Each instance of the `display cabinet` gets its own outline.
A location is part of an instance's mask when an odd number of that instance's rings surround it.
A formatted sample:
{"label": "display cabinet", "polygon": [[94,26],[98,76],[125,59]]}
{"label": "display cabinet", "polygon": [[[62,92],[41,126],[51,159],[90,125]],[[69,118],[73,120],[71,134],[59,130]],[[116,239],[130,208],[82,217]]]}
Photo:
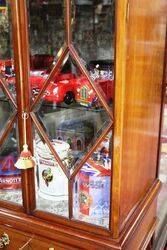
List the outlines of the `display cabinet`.
{"label": "display cabinet", "polygon": [[[161,185],[157,177],[158,163],[159,135],[161,119],[162,86],[165,43],[166,21],[165,11],[166,7],[164,0],[147,1],[123,0],[94,1],[84,0],[67,1],[51,0],[46,1],[23,0],[1,1],[0,14],[0,139],[0,247],[8,249],[150,249],[157,221],[156,216],[156,200]],[[34,166],[24,165],[26,159],[19,157],[25,142],[33,156]],[[20,159],[26,169],[18,169],[18,159]]]}

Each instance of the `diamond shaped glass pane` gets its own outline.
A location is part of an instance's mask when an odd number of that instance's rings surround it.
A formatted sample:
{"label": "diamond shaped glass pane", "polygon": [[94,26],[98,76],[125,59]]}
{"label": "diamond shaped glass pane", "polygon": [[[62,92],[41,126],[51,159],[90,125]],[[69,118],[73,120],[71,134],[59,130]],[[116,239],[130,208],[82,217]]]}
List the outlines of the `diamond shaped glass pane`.
{"label": "diamond shaped glass pane", "polygon": [[15,123],[14,126],[9,135],[7,139],[4,143],[4,144],[0,146],[0,200],[10,201],[11,202],[19,204],[22,204],[21,180],[21,172],[14,165],[19,155],[18,144],[18,137],[17,126]]}
{"label": "diamond shaped glass pane", "polygon": [[8,0],[6,1],[2,1],[0,12],[0,76],[6,81],[7,85],[11,91],[11,94],[15,94],[13,92],[14,87],[12,83],[11,85],[11,82],[15,74],[14,71],[14,64],[13,51],[12,36],[11,17],[11,10],[9,1]]}
{"label": "diamond shaped glass pane", "polygon": [[55,0],[43,1],[27,0],[28,15],[29,25],[30,47],[30,63],[31,69],[30,73],[31,77],[46,77],[51,70],[53,66],[57,60],[61,51],[61,47],[65,44],[65,4],[63,0]]}
{"label": "diamond shaped glass pane", "polygon": [[13,113],[13,107],[10,101],[5,95],[1,87],[0,88],[0,135],[2,134],[6,127],[7,122],[10,118]]}
{"label": "diamond shaped glass pane", "polygon": [[72,36],[73,44],[79,54],[80,57],[90,73],[91,79],[108,80],[113,81],[114,75],[113,69],[114,59],[114,36],[115,32],[114,29],[115,7],[115,0],[99,1],[74,1],[72,9]]}
{"label": "diamond shaped glass pane", "polygon": [[[65,162],[66,167],[72,171],[74,170],[77,165],[94,144],[96,140],[102,133],[110,123],[110,119],[107,112],[103,107],[103,106],[88,80],[81,73],[80,69],[76,65],[72,58],[69,55],[64,61],[61,72],[57,76],[54,81],[49,84],[42,99],[40,104],[37,109],[36,114],[37,117],[51,141],[58,140],[62,142],[62,146],[56,149],[58,154],[68,150],[68,156]],[[66,143],[66,149],[63,143]]]}
{"label": "diamond shaped glass pane", "polygon": [[[37,161],[37,164],[35,168],[36,192],[36,201],[37,209],[47,212],[63,216],[68,217],[68,180],[60,167],[50,151],[46,143],[42,139],[39,135],[35,129],[34,142],[34,149],[35,157]],[[56,139],[53,143],[53,146],[56,147],[58,146]],[[64,158],[63,154],[61,158]]]}
{"label": "diamond shaped glass pane", "polygon": [[83,166],[80,170],[76,176],[74,183],[73,190],[73,217],[78,220],[79,220],[104,227],[108,227],[109,225],[110,198],[111,174],[111,141],[112,133],[110,132],[105,138],[102,142]]}

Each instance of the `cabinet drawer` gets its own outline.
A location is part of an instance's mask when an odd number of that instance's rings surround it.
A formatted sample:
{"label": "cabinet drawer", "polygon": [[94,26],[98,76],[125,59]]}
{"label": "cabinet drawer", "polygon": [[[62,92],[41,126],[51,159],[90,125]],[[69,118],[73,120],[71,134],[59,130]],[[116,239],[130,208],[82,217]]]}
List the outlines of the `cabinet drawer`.
{"label": "cabinet drawer", "polygon": [[37,250],[57,250],[72,249],[61,244],[53,242],[47,239],[43,238],[33,235],[25,233],[7,226],[1,225],[0,226],[0,237],[2,240],[4,233],[8,235],[9,239],[10,240],[9,245],[3,246],[5,247],[1,249],[10,250],[28,250],[32,249]]}
{"label": "cabinet drawer", "polygon": [[1,240],[5,232],[8,235],[9,239],[9,245],[5,245],[7,246],[3,248],[6,249],[11,250],[18,249],[23,245],[25,244],[28,239],[28,237],[22,233],[18,231],[6,226],[0,225],[0,236]]}

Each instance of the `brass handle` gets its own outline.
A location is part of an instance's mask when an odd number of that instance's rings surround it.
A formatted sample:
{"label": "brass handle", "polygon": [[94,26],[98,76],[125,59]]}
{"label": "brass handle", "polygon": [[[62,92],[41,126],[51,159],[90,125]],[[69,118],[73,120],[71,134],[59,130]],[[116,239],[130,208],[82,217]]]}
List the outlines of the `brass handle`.
{"label": "brass handle", "polygon": [[5,231],[0,239],[0,247],[1,249],[8,245],[9,245],[10,241],[8,234],[6,234]]}

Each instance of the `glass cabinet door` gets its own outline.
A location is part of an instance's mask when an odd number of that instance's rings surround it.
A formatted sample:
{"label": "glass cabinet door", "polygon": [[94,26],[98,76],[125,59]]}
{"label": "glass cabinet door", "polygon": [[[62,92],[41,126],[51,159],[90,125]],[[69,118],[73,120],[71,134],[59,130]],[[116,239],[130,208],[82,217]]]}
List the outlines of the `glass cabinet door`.
{"label": "glass cabinet door", "polygon": [[10,1],[0,1],[0,12],[0,200],[8,201],[19,204],[22,204],[21,179],[21,171],[17,169],[14,165],[19,155],[18,131],[17,124],[17,115],[16,110],[17,108],[15,100],[16,95],[15,86],[15,76],[13,50],[13,43],[11,25],[11,14]]}
{"label": "glass cabinet door", "polygon": [[61,1],[57,0],[49,1],[27,1],[30,47],[30,73],[29,82],[31,89],[31,100],[34,140],[34,153],[37,163],[35,171],[36,205],[38,210],[76,220],[81,221],[108,228],[110,219],[112,156],[112,139],[113,117],[112,111],[114,99],[114,6],[113,0],[103,1]]}
{"label": "glass cabinet door", "polygon": [[[33,141],[30,147],[34,155],[36,162],[34,170],[35,186],[36,214],[62,219],[72,220],[79,224],[87,223],[105,228],[109,228],[110,223],[112,156],[113,115],[114,93],[114,12],[115,8],[113,0],[94,1],[90,0],[77,0],[69,1],[51,0],[45,1],[25,0],[19,8],[27,7],[27,22],[28,20],[30,67],[26,65],[23,69],[29,69],[28,76],[30,91],[30,100],[24,102],[31,118],[32,124]],[[7,0],[4,9],[0,9],[0,17],[3,21],[0,27],[1,39],[0,62],[0,94],[0,115],[3,119],[0,119],[0,199],[22,203],[20,170],[15,169],[14,164],[19,154],[17,123],[22,126],[21,119],[17,122],[16,103],[16,81],[12,45],[12,34],[10,26],[10,6]],[[27,83],[20,83],[19,95],[27,96],[23,91]],[[22,59],[16,63],[27,64],[26,60]],[[27,75],[20,70],[18,79],[22,79],[20,74]],[[5,182],[10,182],[9,178],[13,184],[8,186]],[[25,174],[31,174],[28,170]],[[29,93],[26,98],[29,98]]]}

